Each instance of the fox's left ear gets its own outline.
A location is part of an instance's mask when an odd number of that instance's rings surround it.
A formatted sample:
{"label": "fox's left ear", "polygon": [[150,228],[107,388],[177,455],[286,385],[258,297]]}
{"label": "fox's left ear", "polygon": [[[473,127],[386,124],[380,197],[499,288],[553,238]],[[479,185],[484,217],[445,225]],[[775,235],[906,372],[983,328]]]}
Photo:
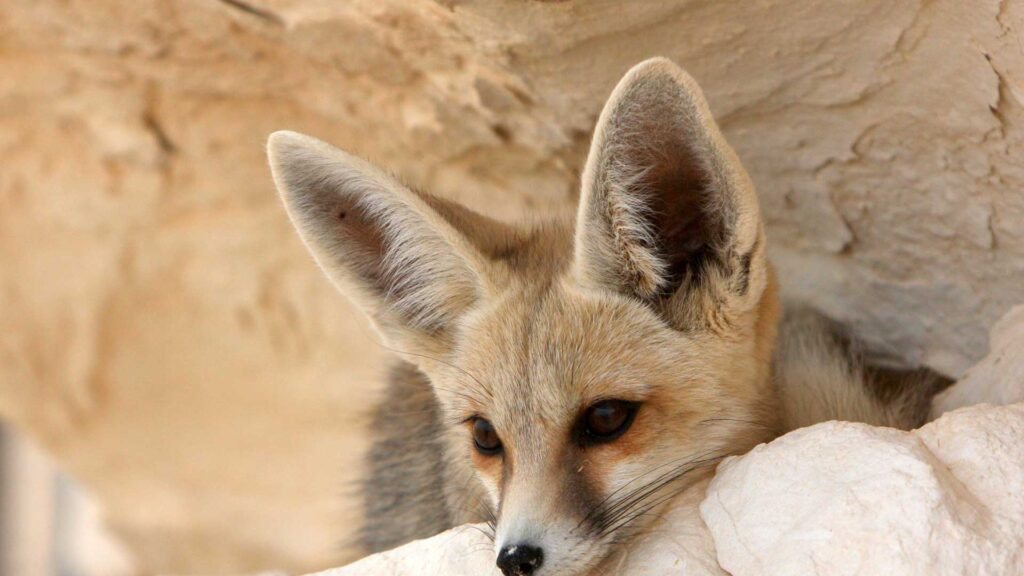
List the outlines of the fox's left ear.
{"label": "fox's left ear", "polygon": [[[757,198],[748,176],[721,134],[695,81],[669,60],[656,57],[632,68],[615,88],[598,121],[582,181],[582,192],[577,222],[574,275],[585,286],[615,290],[654,303],[676,327],[698,320],[691,315],[712,306],[727,306],[738,313],[757,304],[768,280],[765,246]],[[685,298],[702,297],[696,305],[680,306]]]}

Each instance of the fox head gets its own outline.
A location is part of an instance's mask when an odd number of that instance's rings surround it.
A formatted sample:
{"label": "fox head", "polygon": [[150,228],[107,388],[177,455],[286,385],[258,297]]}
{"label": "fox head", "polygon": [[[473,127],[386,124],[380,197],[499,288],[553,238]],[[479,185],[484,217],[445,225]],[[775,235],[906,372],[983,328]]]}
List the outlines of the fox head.
{"label": "fox head", "polygon": [[654,58],[634,67],[618,84],[599,118],[582,178],[581,196],[576,218],[517,227],[500,223],[433,196],[410,189],[367,162],[308,137],[286,131],[272,134],[268,147],[273,174],[289,214],[303,241],[335,285],[368,313],[386,342],[428,375],[445,419],[449,461],[472,482],[454,491],[479,494],[494,514],[497,564],[506,575],[577,575],[598,568],[618,546],[647,526],[663,505],[726,455],[744,451],[768,436],[774,427],[770,371],[777,307],[758,204],[751,182],[720,133],[694,80],[670,61]]}

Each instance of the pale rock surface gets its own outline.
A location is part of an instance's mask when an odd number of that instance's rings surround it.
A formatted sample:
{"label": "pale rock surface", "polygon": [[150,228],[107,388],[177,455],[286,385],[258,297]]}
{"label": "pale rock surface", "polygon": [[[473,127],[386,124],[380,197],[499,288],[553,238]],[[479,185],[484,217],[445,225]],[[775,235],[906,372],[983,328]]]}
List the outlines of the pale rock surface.
{"label": "pale rock surface", "polygon": [[933,418],[951,410],[980,403],[1010,404],[1024,401],[1024,304],[1015,307],[995,324],[991,332],[989,353],[981,362],[970,369],[963,378],[954,385],[936,396],[933,402],[932,413]]}
{"label": "pale rock surface", "polygon": [[648,56],[667,55],[692,72],[761,192],[772,250],[788,294],[811,301],[905,364],[925,364],[955,378],[986,354],[986,329],[1020,298],[1024,265],[1024,39],[1024,2],[1019,0],[663,2],[460,0],[3,0],[0,11],[0,416],[30,434],[94,494],[143,573],[206,573],[315,569],[355,558],[344,546],[360,516],[348,483],[358,476],[366,437],[363,426],[387,358],[363,322],[322,278],[291,229],[271,184],[262,147],[268,133],[281,128],[303,131],[369,157],[416,184],[502,218],[532,217],[571,209],[590,130],[608,92],[626,69]]}
{"label": "pale rock surface", "polygon": [[435,573],[447,576],[501,576],[494,559],[493,545],[484,533],[485,527],[476,525],[463,525],[430,538],[414,541],[388,552],[371,555],[346,567],[328,570],[310,576],[358,576],[369,575],[392,576],[418,576]]}
{"label": "pale rock surface", "polygon": [[968,574],[1015,574],[1024,564],[1024,451],[1024,404],[1005,407],[982,406],[955,411],[913,433],[849,423],[830,422],[799,430],[720,465],[700,512],[713,536],[720,565],[729,573],[749,575],[785,575],[926,574],[934,576]]}
{"label": "pale rock surface", "polygon": [[[605,572],[622,576],[827,575],[883,574],[944,576],[1018,574],[1024,562],[1024,403],[1001,407],[985,405],[954,411],[912,433],[854,423],[829,422],[799,430],[722,463],[707,488],[701,485],[682,495],[649,534],[626,550]],[[458,576],[495,575],[493,547],[481,529],[465,526],[364,559],[347,567],[323,572],[319,576],[415,576],[434,573]]]}

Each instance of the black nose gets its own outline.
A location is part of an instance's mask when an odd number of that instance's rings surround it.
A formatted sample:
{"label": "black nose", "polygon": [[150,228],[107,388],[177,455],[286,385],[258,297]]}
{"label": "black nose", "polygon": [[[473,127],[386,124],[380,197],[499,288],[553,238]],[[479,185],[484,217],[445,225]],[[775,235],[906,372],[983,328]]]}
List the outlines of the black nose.
{"label": "black nose", "polygon": [[497,565],[505,576],[529,576],[535,573],[541,566],[543,562],[543,550],[535,546],[519,544],[506,546],[501,549],[497,558]]}

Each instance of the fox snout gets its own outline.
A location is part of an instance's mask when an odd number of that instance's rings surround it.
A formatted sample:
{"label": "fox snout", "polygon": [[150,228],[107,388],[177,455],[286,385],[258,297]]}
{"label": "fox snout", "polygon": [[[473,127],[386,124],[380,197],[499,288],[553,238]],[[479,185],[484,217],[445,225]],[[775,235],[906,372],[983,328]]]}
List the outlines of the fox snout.
{"label": "fox snout", "polygon": [[[506,474],[495,482],[497,515],[494,535],[496,564],[505,576],[542,576],[550,574],[581,574],[603,555],[605,541],[587,524],[588,513],[601,496],[587,477],[585,466],[573,457],[571,462],[566,459],[567,447],[556,441],[544,447],[540,439],[546,436],[558,436],[556,432],[538,427],[536,437],[507,435]],[[529,454],[514,451],[511,446],[524,444],[533,447]]]}
{"label": "fox snout", "polygon": [[530,544],[522,543],[503,546],[497,554],[497,565],[505,576],[531,576],[543,565],[544,553],[542,548]]}
{"label": "fox snout", "polygon": [[526,513],[530,520],[523,521],[522,517],[514,518],[509,524],[514,527],[504,530],[500,529],[496,544],[496,564],[504,576],[545,576],[551,574],[582,574],[604,555],[604,547],[583,531],[574,528],[575,522],[566,522],[564,518],[555,517],[545,522],[537,519],[535,515]]}

